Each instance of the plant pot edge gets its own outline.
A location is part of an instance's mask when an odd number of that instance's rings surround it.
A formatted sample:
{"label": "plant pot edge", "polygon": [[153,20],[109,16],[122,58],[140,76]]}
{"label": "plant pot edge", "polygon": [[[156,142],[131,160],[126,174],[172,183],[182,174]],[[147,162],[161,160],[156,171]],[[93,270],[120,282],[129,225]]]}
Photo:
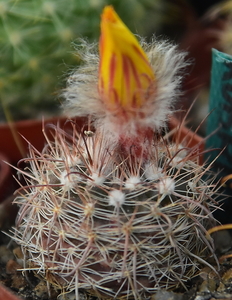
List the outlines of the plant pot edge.
{"label": "plant pot edge", "polygon": [[8,288],[1,284],[0,285],[0,299],[5,300],[21,300],[23,299],[19,297],[15,294]]}

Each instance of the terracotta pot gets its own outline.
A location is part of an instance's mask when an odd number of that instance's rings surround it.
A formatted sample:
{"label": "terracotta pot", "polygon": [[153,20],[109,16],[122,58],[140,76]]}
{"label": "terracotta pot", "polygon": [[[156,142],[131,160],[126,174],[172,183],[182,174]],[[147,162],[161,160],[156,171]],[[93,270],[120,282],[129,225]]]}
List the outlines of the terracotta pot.
{"label": "terracotta pot", "polygon": [[[14,163],[20,160],[21,158],[26,157],[28,145],[28,141],[37,149],[40,151],[44,147],[45,139],[43,133],[42,128],[48,124],[55,124],[59,123],[63,128],[63,126],[67,127],[71,127],[70,122],[67,122],[67,118],[54,118],[50,119],[43,120],[28,120],[5,124],[0,124],[0,138],[1,136],[0,152],[8,156],[11,163]],[[84,119],[78,118],[78,125],[82,126]]]}
{"label": "terracotta pot", "polygon": [[0,192],[1,198],[5,197],[8,191],[8,188],[10,188],[12,182],[11,179],[12,178],[11,173],[11,169],[9,165],[5,162],[9,162],[9,161],[8,157],[4,154],[0,152]]}
{"label": "terracotta pot", "polygon": [[[45,139],[42,131],[43,123],[45,127],[48,124],[56,124],[58,123],[66,128],[72,127],[66,118],[52,118],[44,121],[38,120],[31,120],[21,121],[11,124],[0,124],[0,136],[2,141],[0,145],[0,153],[8,157],[8,158],[11,163],[15,163],[27,155],[27,147],[28,141],[37,149],[40,151],[44,147]],[[204,148],[203,139],[181,124],[180,124],[178,120],[174,118],[171,118],[170,123],[170,129],[179,128],[180,126],[181,130],[175,135],[179,140],[180,142],[184,140],[187,141],[190,147],[200,143],[201,150]],[[81,129],[84,123],[84,119],[78,118],[80,119],[75,120]]]}
{"label": "terracotta pot", "polygon": [[[55,124],[59,123],[61,127],[71,128],[71,122],[67,122],[67,118],[54,118],[41,121],[43,120],[28,120],[5,124],[0,124],[0,135],[1,139],[0,148],[0,200],[1,203],[11,191],[16,189],[11,186],[15,184],[15,180],[13,180],[12,175],[14,171],[10,166],[4,163],[4,160],[13,165],[16,165],[19,160],[27,156],[28,142],[30,142],[34,147],[40,151],[42,150],[45,143],[45,138],[42,130],[46,125],[51,124]],[[84,122],[84,119],[79,118],[77,123],[81,128]]]}
{"label": "terracotta pot", "polygon": [[14,294],[12,294],[14,293],[2,285],[0,283],[0,299],[3,300],[22,300],[22,298],[20,298]]}
{"label": "terracotta pot", "polygon": [[184,123],[179,121],[179,120],[174,117],[173,116],[170,120],[169,125],[169,129],[173,131],[173,139],[179,143],[184,145],[186,147],[190,148],[194,148],[194,155],[199,155],[199,164],[203,164],[204,159],[203,156],[205,145],[205,140],[196,133],[192,131],[184,125]]}
{"label": "terracotta pot", "polygon": [[[71,128],[71,122],[67,122],[67,118],[52,118],[44,121],[40,120],[31,120],[21,121],[11,124],[0,124],[0,135],[1,139],[0,150],[2,157],[0,155],[0,202],[6,195],[7,191],[7,187],[9,187],[9,181],[12,185],[12,171],[10,167],[2,161],[4,160],[12,164],[16,164],[19,160],[27,155],[28,141],[38,150],[41,151],[45,143],[45,139],[43,133],[42,128],[49,124],[55,124],[59,123],[61,127]],[[176,118],[171,118],[169,125],[170,129],[174,131],[174,138],[181,142],[183,141],[186,146],[191,147],[196,146],[196,151],[202,152],[204,148],[203,139],[184,126]],[[85,120],[80,118],[75,120],[76,124],[82,129]]]}

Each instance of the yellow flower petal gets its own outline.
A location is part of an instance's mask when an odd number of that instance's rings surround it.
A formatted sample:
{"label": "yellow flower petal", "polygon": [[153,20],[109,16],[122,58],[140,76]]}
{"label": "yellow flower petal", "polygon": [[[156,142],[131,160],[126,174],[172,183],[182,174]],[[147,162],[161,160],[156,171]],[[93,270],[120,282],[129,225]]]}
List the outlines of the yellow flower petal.
{"label": "yellow flower petal", "polygon": [[154,74],[147,57],[136,38],[130,31],[115,12],[112,6],[105,6],[101,19],[101,33],[99,49],[100,53],[99,80],[99,93],[107,108],[112,111],[116,111],[120,109],[124,111],[134,111],[142,106],[148,97],[150,87],[155,78]]}

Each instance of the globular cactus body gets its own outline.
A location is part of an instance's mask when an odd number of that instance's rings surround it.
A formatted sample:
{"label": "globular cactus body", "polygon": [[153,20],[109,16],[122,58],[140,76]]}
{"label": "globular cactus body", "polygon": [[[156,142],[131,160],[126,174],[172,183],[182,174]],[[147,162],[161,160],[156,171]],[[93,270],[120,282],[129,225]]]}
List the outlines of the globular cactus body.
{"label": "globular cactus body", "polygon": [[215,222],[209,209],[210,199],[214,192],[202,178],[205,170],[189,158],[190,153],[185,149],[179,150],[175,144],[159,143],[159,147],[151,144],[149,156],[145,160],[143,155],[134,157],[132,148],[131,154],[127,156],[119,151],[115,145],[109,145],[101,134],[88,131],[84,134],[79,134],[74,128],[73,133],[69,135],[56,128],[55,142],[50,142],[41,154],[30,148],[30,173],[24,175],[28,184],[23,193],[16,201],[21,206],[16,225],[16,240],[22,246],[29,267],[45,277],[51,283],[69,291],[82,288],[99,295],[104,294],[113,298],[120,296],[139,298],[161,288],[170,288],[183,284],[197,271],[199,266],[209,254],[213,255],[213,243],[205,237],[207,228]]}

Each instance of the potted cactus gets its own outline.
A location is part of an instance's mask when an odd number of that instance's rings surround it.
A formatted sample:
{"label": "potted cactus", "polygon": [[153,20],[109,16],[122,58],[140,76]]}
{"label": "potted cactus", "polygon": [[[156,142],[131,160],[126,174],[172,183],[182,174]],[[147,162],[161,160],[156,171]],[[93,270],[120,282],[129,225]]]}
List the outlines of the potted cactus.
{"label": "potted cactus", "polygon": [[[186,65],[184,61],[185,54],[178,51],[176,46],[169,43],[155,40],[150,44],[138,41],[124,24],[111,6],[106,6],[103,12],[101,22],[101,35],[99,47],[99,57],[93,47],[84,42],[80,54],[84,62],[68,79],[67,87],[63,92],[65,110],[72,116],[86,118],[85,127],[79,127],[75,121],[71,122],[69,130],[63,130],[62,125],[50,126],[53,138],[43,131],[47,143],[43,149],[39,151],[29,144],[29,156],[24,161],[27,167],[16,169],[25,179],[26,185],[19,188],[15,202],[19,207],[16,224],[12,232],[12,238],[21,246],[24,262],[22,268],[33,271],[61,294],[74,292],[77,300],[82,292],[99,297],[140,299],[151,295],[162,288],[169,289],[180,286],[185,286],[187,281],[198,272],[203,264],[216,272],[217,260],[214,251],[213,239],[206,237],[207,230],[216,223],[210,209],[216,205],[214,200],[217,195],[217,188],[214,183],[214,176],[205,168],[199,164],[200,151],[198,145],[192,146],[192,136],[187,140],[182,137],[179,130],[175,130],[175,139],[171,139],[172,131],[168,132],[166,124],[172,111],[173,103],[178,96],[183,70]],[[215,261],[212,265],[206,260],[209,256]]]}

